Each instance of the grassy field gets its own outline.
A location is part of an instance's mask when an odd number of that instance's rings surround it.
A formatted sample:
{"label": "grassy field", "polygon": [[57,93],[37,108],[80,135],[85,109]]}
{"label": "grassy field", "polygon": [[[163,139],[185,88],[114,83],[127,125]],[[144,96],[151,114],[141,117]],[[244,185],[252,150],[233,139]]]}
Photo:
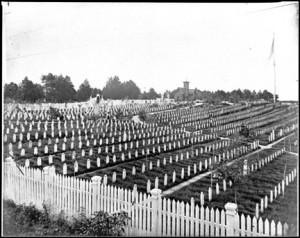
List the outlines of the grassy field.
{"label": "grassy field", "polygon": [[[269,196],[270,192],[283,178],[285,162],[287,163],[286,174],[287,174],[297,167],[297,157],[289,154],[284,154],[275,159],[260,169],[247,175],[243,181],[243,186],[239,187],[237,194],[238,212],[255,216],[255,209],[256,203],[260,203],[260,199],[265,197],[266,195]],[[190,201],[191,197],[193,197],[196,203],[200,204],[200,192],[205,193],[205,206],[216,207],[223,209],[226,203],[235,201],[235,195],[234,190],[230,188],[227,181],[227,188],[226,192],[223,191],[222,182],[219,182],[220,190],[220,194],[216,196],[216,181],[213,182],[213,193],[212,200],[208,203],[208,188],[211,184],[210,175],[190,185],[167,196],[168,198],[172,198],[177,200]],[[285,201],[285,204],[291,204],[295,207],[297,206],[295,198],[297,189],[297,182],[295,181],[288,186],[284,199],[280,199],[281,195],[271,203],[270,202],[267,209],[263,214],[263,218],[276,219],[285,222],[295,222],[296,218],[297,212],[287,213],[283,206],[281,205],[280,201]]]}
{"label": "grassy field", "polygon": [[[165,191],[193,177],[206,172],[210,169],[204,167],[205,161],[211,158],[215,169],[223,165],[214,161],[213,156],[225,153],[241,145],[239,141],[212,152],[210,151],[196,156],[192,154],[192,150],[203,148],[220,139],[210,139],[183,146],[183,138],[178,136],[187,133],[179,131],[176,139],[171,140],[172,147],[169,151],[169,142],[165,142],[168,151],[163,150],[162,136],[165,140],[174,133],[166,129],[164,135],[160,136],[161,154],[157,149],[157,136],[152,134],[153,130],[158,132],[169,127],[171,121],[171,127],[189,131],[201,130],[201,136],[211,133],[212,125],[229,125],[226,129],[217,132],[217,136],[225,136],[228,129],[234,129],[244,123],[253,124],[253,130],[267,129],[264,133],[254,138],[260,140],[260,145],[270,144],[268,137],[275,126],[276,141],[281,138],[278,134],[279,130],[291,125],[297,112],[286,123],[287,114],[294,110],[288,111],[287,106],[280,105],[274,108],[270,104],[270,110],[263,107],[258,109],[256,115],[252,116],[252,109],[248,111],[247,107],[243,106],[223,107],[214,106],[203,110],[192,108],[179,109],[174,111],[154,113],[149,116],[147,121],[155,124],[145,126],[128,121],[121,120],[116,123],[111,120],[101,119],[99,125],[90,123],[94,120],[83,119],[85,126],[81,125],[81,119],[78,119],[82,144],[82,149],[78,148],[79,138],[76,119],[71,129],[70,120],[66,120],[68,131],[65,155],[65,162],[61,161],[63,138],[65,134],[64,122],[61,123],[61,137],[58,142],[57,153],[52,149],[55,142],[51,134],[51,120],[48,124],[47,139],[43,139],[44,125],[45,119],[41,121],[40,131],[37,130],[37,121],[34,115],[35,124],[31,132],[32,148],[28,149],[27,133],[28,125],[26,125],[23,133],[22,148],[26,148],[26,155],[21,158],[18,143],[21,126],[17,126],[19,130],[16,134],[17,142],[12,142],[13,130],[7,134],[8,140],[4,145],[5,157],[7,157],[8,144],[12,143],[16,160],[18,164],[25,166],[25,159],[30,159],[30,167],[42,168],[49,165],[48,160],[50,153],[53,157],[53,164],[60,175],[63,171],[63,164],[66,163],[68,168],[68,175],[88,179],[94,176],[108,176],[108,183],[130,189],[136,184],[139,191],[147,192],[147,181],[151,180],[151,189],[154,188],[155,177],[159,178],[159,188]],[[205,193],[205,206],[214,207],[224,209],[224,205],[228,202],[234,202],[236,196],[239,213],[254,215],[256,202],[260,204],[260,199],[270,195],[270,190],[282,180],[285,163],[287,174],[298,166],[298,157],[285,153],[264,166],[245,177],[243,186],[239,188],[237,195],[227,182],[227,191],[224,193],[222,180],[218,181],[221,193],[217,196],[215,190],[217,180],[213,180],[213,199],[209,203],[207,198],[208,188],[211,184],[211,177],[205,177],[198,181],[171,194],[168,198],[189,202],[192,196],[196,203],[200,204],[200,192]],[[261,215],[264,218],[272,219],[295,224],[297,213],[297,199],[296,192],[299,184],[295,181],[287,187],[284,197],[281,195],[275,199]],[[295,134],[280,142],[269,149],[265,149],[247,157],[248,165],[253,164],[285,146],[286,150],[298,154],[298,135]],[[132,138],[126,142],[128,146],[126,150],[122,140],[123,136],[118,133],[126,132]],[[38,155],[33,155],[33,148],[38,146],[38,140],[34,138],[37,131],[42,144],[38,149]],[[76,151],[76,160],[78,164],[79,170],[75,175],[72,151]],[[235,162],[235,166],[227,166],[232,170],[243,165],[244,158]],[[48,155],[44,156],[44,146],[48,144],[49,136],[52,142],[48,149]],[[71,149],[71,140],[73,128],[75,133],[74,140],[74,149]],[[142,155],[141,149],[147,150],[148,147],[151,151],[148,156]],[[59,132],[55,119],[54,135],[58,138]],[[143,129],[146,138],[138,138],[138,134]],[[235,157],[222,162],[228,162],[240,158],[240,154]],[[115,171],[117,177],[116,182],[112,183],[112,176]],[[122,179],[123,168],[127,172],[126,179]],[[168,175],[167,185],[164,185],[164,174]],[[87,159],[90,159],[90,169],[86,169]],[[214,124],[210,122],[210,114],[214,115]],[[37,157],[41,157],[41,166],[37,165]],[[101,167],[97,166],[97,157],[100,157]],[[84,136],[87,135],[90,144],[88,147]],[[138,158],[134,158],[136,149],[139,149]],[[184,167],[184,179],[180,178],[182,169]],[[176,181],[172,182],[174,170],[176,174]],[[4,124],[6,128],[10,126],[7,119]],[[121,160],[122,151],[125,156],[125,161]],[[136,170],[136,175],[132,175],[133,166]],[[93,151],[93,155],[89,156],[90,147]],[[154,145],[157,153],[151,152]],[[109,164],[106,163],[106,156],[109,156]],[[152,170],[149,169],[149,162],[152,162]],[[129,150],[131,154],[131,159],[127,158]],[[146,171],[142,174],[143,163]],[[186,152],[190,152],[188,160],[186,156]],[[137,134],[134,140],[133,130]],[[133,148],[130,148],[130,142],[133,142]],[[116,146],[113,154],[112,145]],[[109,152],[104,152],[107,145]],[[119,149],[120,142],[122,149],[121,153]],[[98,142],[102,137],[102,145]],[[83,149],[86,156],[81,155]],[[184,154],[182,161],[180,152]],[[11,122],[16,126],[15,119]],[[140,143],[136,148],[136,141]],[[178,148],[178,141],[180,141],[180,148]],[[117,157],[113,162],[113,155]],[[190,168],[190,175],[188,175],[188,168]],[[108,137],[110,142],[105,143]],[[173,144],[174,140],[176,144],[175,149]],[[178,160],[176,163],[176,155],[178,155]],[[100,147],[101,153],[97,154]],[[172,163],[169,162],[172,155]],[[159,160],[160,166],[156,166]],[[146,144],[142,145],[144,139]],[[198,165],[202,163],[201,169]],[[257,122],[262,123],[256,126]],[[93,144],[96,138],[96,145]]]}

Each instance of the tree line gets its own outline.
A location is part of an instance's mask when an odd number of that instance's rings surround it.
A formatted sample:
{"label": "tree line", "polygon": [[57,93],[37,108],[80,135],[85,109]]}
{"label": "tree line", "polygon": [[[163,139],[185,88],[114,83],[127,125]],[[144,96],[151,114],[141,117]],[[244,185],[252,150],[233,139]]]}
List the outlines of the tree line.
{"label": "tree line", "polygon": [[41,76],[41,84],[32,82],[28,77],[25,77],[19,85],[13,82],[4,85],[4,98],[6,102],[13,102],[11,101],[20,102],[33,103],[50,102],[54,103],[77,102],[87,101],[91,97],[96,97],[97,94],[103,95],[103,99],[154,99],[161,96],[152,88],[150,88],[149,92],[142,92],[139,88],[132,80],[121,82],[118,76],[108,78],[105,86],[102,90],[98,88],[92,88],[89,83],[88,79],[85,79],[83,83],[80,85],[78,90],[75,90],[74,86],[69,76],[55,75],[49,73],[49,74]]}
{"label": "tree line", "polygon": [[[225,101],[229,102],[236,103],[240,101],[255,101],[263,99],[267,101],[271,101],[274,99],[274,95],[270,92],[266,90],[261,91],[260,89],[257,93],[254,89],[253,91],[247,89],[241,90],[242,89],[233,90],[230,92],[226,92],[222,90],[218,90],[214,92],[203,90],[205,91],[202,91],[198,89],[194,89],[194,100],[201,100],[205,102],[212,103],[219,103]],[[174,89],[176,90],[165,92],[165,97],[169,92],[170,98],[174,99],[175,94],[177,93],[179,89]],[[276,93],[276,100],[278,100],[278,96]]]}
{"label": "tree line", "polygon": [[[20,102],[33,103],[50,102],[55,103],[78,102],[87,101],[90,97],[94,97],[98,94],[102,95],[104,99],[153,99],[160,98],[161,94],[157,93],[154,88],[150,88],[148,92],[142,92],[133,80],[121,82],[118,76],[109,77],[105,85],[102,90],[98,88],[92,88],[89,83],[88,79],[85,79],[83,83],[79,86],[78,90],[75,90],[74,86],[69,76],[55,75],[49,73],[49,74],[41,76],[41,83],[34,83],[26,76],[19,85],[13,82],[4,85],[4,98],[5,102]],[[273,99],[273,94],[266,90],[257,92],[248,90],[246,89],[242,91],[240,89],[227,92],[220,90],[213,92],[194,89],[194,100],[202,100],[211,103],[216,103],[224,101],[237,102],[243,100],[249,101],[263,99],[270,101]],[[164,95],[165,98],[169,93],[171,100],[179,89],[176,89],[172,91],[167,91]]]}

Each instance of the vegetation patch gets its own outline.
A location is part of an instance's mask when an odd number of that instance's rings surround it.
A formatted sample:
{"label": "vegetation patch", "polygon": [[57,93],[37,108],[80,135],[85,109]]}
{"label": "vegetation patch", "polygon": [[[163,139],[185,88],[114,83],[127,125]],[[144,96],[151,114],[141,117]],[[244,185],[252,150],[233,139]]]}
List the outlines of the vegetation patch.
{"label": "vegetation patch", "polygon": [[119,213],[111,214],[101,211],[94,213],[92,217],[86,217],[84,210],[76,217],[68,218],[63,211],[56,215],[51,213],[51,206],[44,204],[42,210],[37,209],[35,205],[29,204],[30,205],[21,204],[17,205],[13,200],[5,199],[3,202],[3,236],[40,236],[44,235],[51,236],[78,236],[76,235],[84,236],[123,236],[125,232],[125,226],[129,218],[127,213],[123,211]]}

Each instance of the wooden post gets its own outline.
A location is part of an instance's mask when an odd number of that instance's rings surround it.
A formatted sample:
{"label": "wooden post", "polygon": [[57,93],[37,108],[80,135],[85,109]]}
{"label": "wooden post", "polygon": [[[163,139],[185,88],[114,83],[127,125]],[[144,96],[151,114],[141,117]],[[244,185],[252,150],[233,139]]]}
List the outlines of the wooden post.
{"label": "wooden post", "polygon": [[[92,184],[92,213],[97,211],[97,197],[100,191],[98,191],[98,184],[102,183],[101,182],[102,177],[100,176],[94,176],[91,178]],[[99,204],[99,201],[98,202]]]}
{"label": "wooden post", "polygon": [[239,224],[235,222],[237,221],[236,216],[238,216],[237,211],[237,204],[233,203],[226,203],[225,205],[227,225],[227,236],[234,236],[238,233],[234,232],[239,228]]}
{"label": "wooden post", "polygon": [[161,190],[156,188],[150,191],[151,195],[152,211],[152,231],[154,236],[160,236],[161,234]]}
{"label": "wooden post", "polygon": [[6,187],[4,194],[3,194],[5,198],[7,198],[15,200],[14,193],[14,191],[15,187],[13,183],[13,178],[11,173],[15,172],[14,171],[15,166],[16,168],[16,163],[14,161],[11,157],[9,157],[5,159],[5,166],[7,167],[9,176],[7,177],[8,179],[5,185],[5,189]]}

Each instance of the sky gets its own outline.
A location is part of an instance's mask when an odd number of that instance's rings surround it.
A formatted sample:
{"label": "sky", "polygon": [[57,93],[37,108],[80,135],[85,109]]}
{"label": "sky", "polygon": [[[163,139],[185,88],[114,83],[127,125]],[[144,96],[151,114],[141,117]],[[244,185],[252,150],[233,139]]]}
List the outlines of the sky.
{"label": "sky", "polygon": [[[3,56],[3,84],[13,82],[19,84],[26,76],[35,83],[41,83],[41,76],[50,73],[70,77],[76,90],[87,78],[92,87],[103,88],[109,77],[118,76],[122,82],[132,80],[143,90],[147,91],[152,87],[159,93],[182,87],[185,80],[190,81],[190,88],[213,91],[221,90],[230,91],[235,89],[266,90],[274,93],[274,57],[275,63],[276,92],[281,100],[298,100],[299,55],[298,6],[298,2],[258,3],[114,3],[53,3],[33,2],[29,3],[17,2],[2,2],[3,10]],[[270,53],[274,36],[274,54]]]}

